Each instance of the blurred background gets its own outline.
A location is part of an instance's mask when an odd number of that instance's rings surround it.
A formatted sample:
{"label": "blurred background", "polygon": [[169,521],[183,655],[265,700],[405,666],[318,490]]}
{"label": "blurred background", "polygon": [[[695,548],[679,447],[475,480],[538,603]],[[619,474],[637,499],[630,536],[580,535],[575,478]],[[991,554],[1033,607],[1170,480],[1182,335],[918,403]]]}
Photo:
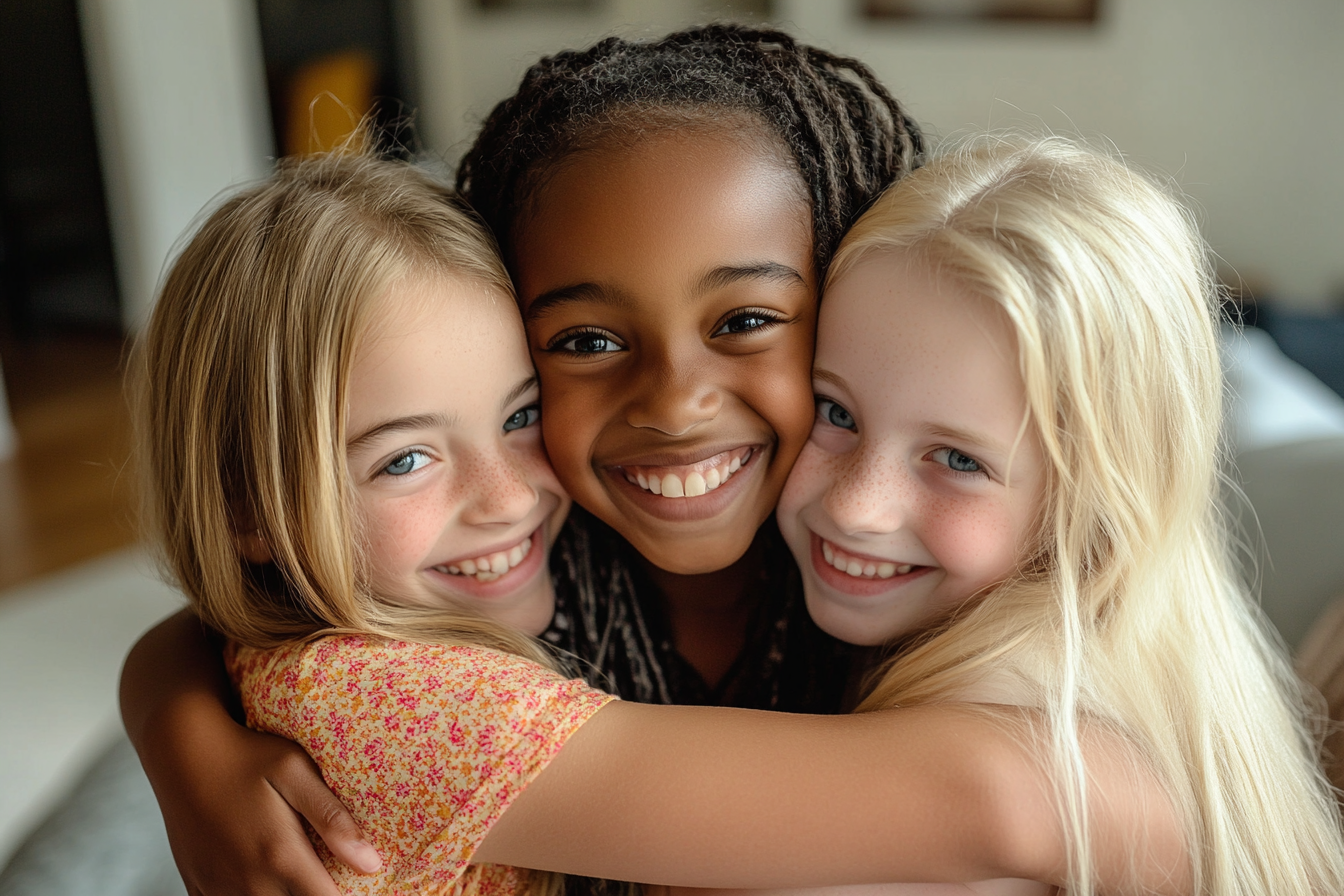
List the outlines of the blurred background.
{"label": "blurred background", "polygon": [[[0,865],[60,797],[116,725],[113,704],[116,668],[134,634],[177,604],[135,548],[127,415],[120,378],[124,352],[150,310],[155,285],[182,234],[222,190],[265,174],[275,157],[334,145],[369,111],[388,145],[452,168],[482,119],[538,56],[615,33],[652,36],[702,20],[739,19],[778,25],[805,40],[866,60],[936,140],[987,128],[1045,128],[1111,143],[1136,163],[1171,175],[1195,205],[1241,315],[1259,328],[1229,339],[1229,381],[1235,388],[1236,451],[1276,563],[1264,576],[1266,593],[1284,591],[1292,612],[1270,611],[1291,644],[1298,641],[1327,596],[1344,591],[1344,448],[1344,419],[1344,4],[1337,0],[0,0],[0,677],[13,693],[0,699]],[[1251,472],[1287,468],[1297,477],[1289,485]],[[1328,569],[1299,561],[1292,551],[1333,558]],[[1287,462],[1272,452],[1304,444],[1312,451]],[[1276,512],[1304,530],[1276,536]]]}

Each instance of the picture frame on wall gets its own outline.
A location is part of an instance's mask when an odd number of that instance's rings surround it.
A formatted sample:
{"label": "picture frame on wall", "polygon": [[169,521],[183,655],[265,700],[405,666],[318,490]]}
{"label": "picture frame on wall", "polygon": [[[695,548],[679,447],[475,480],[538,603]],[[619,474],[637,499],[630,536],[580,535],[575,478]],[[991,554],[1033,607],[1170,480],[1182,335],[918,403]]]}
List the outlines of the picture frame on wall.
{"label": "picture frame on wall", "polygon": [[992,21],[1090,24],[1097,20],[1101,0],[862,0],[863,14],[871,19],[910,20],[954,22],[977,22]]}

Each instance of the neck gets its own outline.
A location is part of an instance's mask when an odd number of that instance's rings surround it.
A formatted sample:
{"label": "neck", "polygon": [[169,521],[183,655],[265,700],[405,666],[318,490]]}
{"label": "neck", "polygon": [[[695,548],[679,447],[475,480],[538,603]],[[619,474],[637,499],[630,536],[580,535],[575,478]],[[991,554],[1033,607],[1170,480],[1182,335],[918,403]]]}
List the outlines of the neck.
{"label": "neck", "polygon": [[678,574],[669,572],[643,561],[646,572],[662,594],[675,648],[711,687],[716,686],[738,658],[746,644],[748,622],[761,597],[757,584],[763,560],[762,548],[754,542],[747,552],[732,565],[722,570],[700,574]]}

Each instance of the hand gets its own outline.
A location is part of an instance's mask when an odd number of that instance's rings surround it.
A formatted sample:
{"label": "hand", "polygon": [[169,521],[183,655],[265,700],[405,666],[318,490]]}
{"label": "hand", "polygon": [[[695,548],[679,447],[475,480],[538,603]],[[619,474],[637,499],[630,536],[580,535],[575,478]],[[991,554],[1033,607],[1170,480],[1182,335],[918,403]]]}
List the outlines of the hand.
{"label": "hand", "polygon": [[213,730],[208,738],[164,738],[177,741],[172,764],[162,762],[155,786],[177,867],[191,896],[277,896],[340,896],[338,890],[309,841],[299,816],[308,821],[338,860],[365,874],[379,871],[382,860],[364,839],[352,816],[325,785],[313,762],[300,747],[284,739],[244,729],[230,721],[233,730],[223,739]]}

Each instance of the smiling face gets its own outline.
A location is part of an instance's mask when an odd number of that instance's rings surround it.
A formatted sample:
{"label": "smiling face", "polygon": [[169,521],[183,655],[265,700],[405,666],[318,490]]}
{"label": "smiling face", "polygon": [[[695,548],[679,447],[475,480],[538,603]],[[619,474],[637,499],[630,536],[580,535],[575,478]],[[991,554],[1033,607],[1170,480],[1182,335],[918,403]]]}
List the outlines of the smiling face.
{"label": "smiling face", "polygon": [[569,504],[543,453],[537,408],[538,392],[520,321],[509,299],[471,281],[439,277],[399,284],[382,301],[376,321],[353,360],[348,385],[347,455],[361,521],[371,586],[380,599],[409,606],[465,606],[533,635],[546,629],[554,608],[546,557]]}
{"label": "smiling face", "polygon": [[1026,404],[1011,327],[997,306],[903,252],[889,251],[866,256],[829,288],[820,322],[814,373],[816,417],[811,437],[799,458],[780,501],[778,522],[802,569],[808,609],[820,627],[840,639],[859,644],[877,644],[920,629],[1011,574],[1029,545],[1046,478],[1041,450],[1029,430],[1019,439]]}
{"label": "smiling face", "polygon": [[576,501],[612,526],[657,567],[679,574],[721,570],[740,558],[771,511],[810,426],[812,411],[809,371],[815,331],[816,289],[808,203],[798,174],[760,145],[717,128],[652,135],[631,148],[583,153],[565,160],[542,188],[517,233],[515,274],[532,353],[542,384],[545,442],[559,477]]}

